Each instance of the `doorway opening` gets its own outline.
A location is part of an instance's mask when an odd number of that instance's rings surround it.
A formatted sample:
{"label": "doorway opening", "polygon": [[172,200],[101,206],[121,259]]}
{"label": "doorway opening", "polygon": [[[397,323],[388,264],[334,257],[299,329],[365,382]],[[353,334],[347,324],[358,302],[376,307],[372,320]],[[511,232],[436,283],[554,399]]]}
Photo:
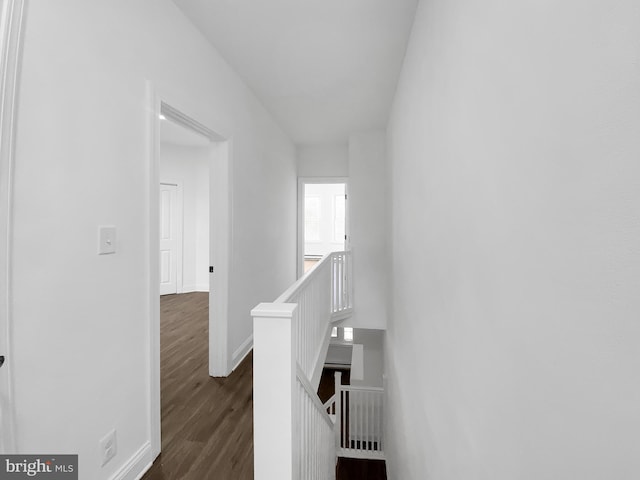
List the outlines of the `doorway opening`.
{"label": "doorway opening", "polygon": [[149,190],[150,236],[150,420],[152,451],[155,459],[161,449],[161,329],[161,299],[187,297],[182,295],[168,295],[187,293],[205,310],[204,319],[198,326],[200,338],[209,326],[204,349],[206,353],[201,365],[208,370],[209,376],[224,377],[230,373],[230,354],[228,350],[228,320],[227,316],[230,233],[230,181],[229,173],[230,141],[205,125],[163,101],[150,85],[150,185]]}
{"label": "doorway opening", "polygon": [[193,131],[165,117],[160,124],[160,169],[160,295],[179,294],[191,292],[209,292],[210,250],[209,246],[210,216],[210,184],[211,140],[198,132]]}
{"label": "doorway opening", "polygon": [[322,257],[331,252],[348,250],[347,205],[347,184],[345,178],[301,178],[299,182],[298,197],[299,222],[298,241],[298,276],[300,277],[314,266]]}

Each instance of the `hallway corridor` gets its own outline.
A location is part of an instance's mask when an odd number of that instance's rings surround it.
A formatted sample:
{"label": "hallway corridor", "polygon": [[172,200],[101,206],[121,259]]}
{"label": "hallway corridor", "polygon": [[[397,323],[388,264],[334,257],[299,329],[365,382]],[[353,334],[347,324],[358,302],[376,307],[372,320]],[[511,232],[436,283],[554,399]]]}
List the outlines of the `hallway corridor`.
{"label": "hallway corridor", "polygon": [[161,392],[162,414],[162,452],[142,480],[193,480],[216,479],[250,480],[253,476],[252,357],[251,353],[228,378],[211,378],[208,374],[208,292],[161,296]]}

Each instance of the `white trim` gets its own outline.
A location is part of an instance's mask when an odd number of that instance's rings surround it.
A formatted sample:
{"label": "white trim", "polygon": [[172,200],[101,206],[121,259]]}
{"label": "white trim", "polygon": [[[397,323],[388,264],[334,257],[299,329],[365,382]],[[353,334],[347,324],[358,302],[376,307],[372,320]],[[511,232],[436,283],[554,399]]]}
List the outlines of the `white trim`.
{"label": "white trim", "polygon": [[166,102],[162,102],[161,108],[161,112],[165,117],[170,119],[188,129],[196,132],[212,141],[223,141],[225,138],[203,124],[183,113],[179,110],[173,107]]}
{"label": "white trim", "polygon": [[188,293],[199,292],[206,293],[210,291],[208,285],[203,284],[199,284],[193,285],[190,284],[188,285],[183,286],[183,290],[182,293]]}
{"label": "white trim", "polygon": [[211,376],[225,376],[229,374],[230,356],[228,349],[228,305],[229,259],[231,255],[231,177],[230,172],[231,142],[186,114],[162,101],[168,96],[158,92],[152,82],[147,82],[148,100],[148,162],[149,186],[148,196],[149,228],[148,232],[149,252],[148,260],[149,283],[148,287],[149,301],[149,353],[150,357],[149,384],[149,431],[152,461],[161,453],[160,353],[159,264],[159,204],[158,200],[160,180],[160,113],[177,123],[207,136],[212,142],[211,148],[210,229],[211,259],[215,269],[215,275],[210,274],[209,343],[209,371]]}
{"label": "white trim", "polygon": [[177,223],[178,232],[177,233],[177,255],[176,278],[176,289],[178,294],[183,293],[184,289],[183,287],[184,277],[184,188],[182,182],[176,182],[177,190],[177,208],[179,217]]}
{"label": "white trim", "polygon": [[232,362],[233,366],[232,370],[235,370],[246,357],[253,348],[253,333],[234,351],[232,358]]}
{"label": "white trim", "polygon": [[141,479],[151,466],[153,462],[151,442],[145,442],[139,450],[115,473],[110,478],[110,480],[137,480]]}
{"label": "white trim", "polygon": [[148,232],[149,252],[148,262],[149,282],[148,286],[149,300],[149,373],[150,377],[149,390],[150,415],[149,424],[149,435],[151,446],[152,461],[160,454],[161,448],[160,357],[160,310],[159,306],[160,288],[160,270],[158,254],[160,246],[159,231],[159,202],[158,202],[160,179],[159,175],[160,133],[159,117],[160,113],[160,100],[153,85],[148,81],[148,124],[149,150],[148,161],[149,183],[148,206],[149,216],[148,221],[149,228]]}
{"label": "white trim", "polygon": [[22,36],[25,18],[24,11],[24,0],[6,0],[2,2],[0,16],[0,317],[0,355],[7,357],[0,373],[1,391],[5,397],[0,413],[0,450],[3,454],[16,452],[16,429],[13,396],[14,383],[12,361],[12,333],[11,324],[12,314],[10,305],[11,291],[11,249],[13,169],[15,152],[15,130],[20,66],[22,51]]}
{"label": "white trim", "polygon": [[233,254],[232,229],[232,179],[231,159],[233,155],[233,139],[228,139],[214,144],[212,149],[213,155],[210,171],[210,253],[211,265],[215,267],[215,272],[209,274],[210,315],[209,332],[210,339],[209,358],[209,375],[216,377],[225,377],[231,373],[231,357],[229,349],[228,307],[230,271],[229,262]]}
{"label": "white trim", "polygon": [[347,385],[343,385],[342,388],[343,391],[353,391],[374,392],[384,392],[384,388],[382,387],[359,386]]}
{"label": "white trim", "polygon": [[[297,249],[296,256],[297,278],[303,277],[304,269],[304,184],[345,184],[345,193],[348,199],[348,177],[298,177],[297,200]],[[349,201],[347,200],[346,204],[345,219],[345,232],[347,236],[344,247],[345,251],[349,250],[350,233],[349,226]]]}

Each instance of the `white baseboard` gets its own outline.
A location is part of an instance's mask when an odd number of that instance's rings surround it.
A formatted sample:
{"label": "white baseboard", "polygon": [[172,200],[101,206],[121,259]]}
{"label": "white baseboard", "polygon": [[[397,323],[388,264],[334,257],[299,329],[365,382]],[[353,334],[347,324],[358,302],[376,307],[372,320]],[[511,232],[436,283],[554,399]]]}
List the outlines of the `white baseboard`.
{"label": "white baseboard", "polygon": [[150,442],[146,442],[109,480],[140,480],[142,477],[151,466],[153,462],[151,445]]}
{"label": "white baseboard", "polygon": [[235,370],[253,348],[253,334],[251,334],[240,346],[233,354],[232,359],[232,363],[233,367],[232,370]]}
{"label": "white baseboard", "polygon": [[183,285],[182,292],[182,293],[203,292],[209,292],[209,285],[201,284],[198,284],[194,285]]}

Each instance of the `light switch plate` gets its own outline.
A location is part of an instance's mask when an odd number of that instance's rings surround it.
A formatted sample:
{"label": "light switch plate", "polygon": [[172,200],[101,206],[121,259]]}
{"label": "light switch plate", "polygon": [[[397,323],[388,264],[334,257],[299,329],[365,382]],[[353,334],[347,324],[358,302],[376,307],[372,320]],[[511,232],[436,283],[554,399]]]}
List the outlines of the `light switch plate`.
{"label": "light switch plate", "polygon": [[99,245],[98,254],[102,255],[105,254],[112,254],[116,252],[116,226],[99,226]]}

